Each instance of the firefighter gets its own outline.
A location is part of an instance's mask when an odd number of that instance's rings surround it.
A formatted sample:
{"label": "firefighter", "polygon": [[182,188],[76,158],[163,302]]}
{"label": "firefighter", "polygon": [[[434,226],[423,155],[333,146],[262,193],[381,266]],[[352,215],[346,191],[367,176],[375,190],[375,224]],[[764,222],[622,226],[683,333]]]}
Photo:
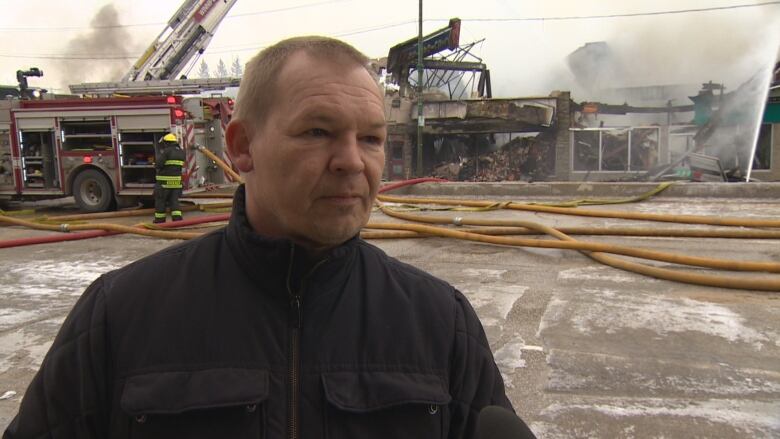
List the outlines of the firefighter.
{"label": "firefighter", "polygon": [[166,207],[170,207],[172,220],[177,221],[183,220],[179,204],[179,200],[182,190],[182,172],[185,161],[185,151],[180,147],[176,134],[168,133],[162,139],[160,143],[160,149],[155,162],[156,174],[156,182],[154,191],[155,205],[154,223],[164,223],[166,219]]}

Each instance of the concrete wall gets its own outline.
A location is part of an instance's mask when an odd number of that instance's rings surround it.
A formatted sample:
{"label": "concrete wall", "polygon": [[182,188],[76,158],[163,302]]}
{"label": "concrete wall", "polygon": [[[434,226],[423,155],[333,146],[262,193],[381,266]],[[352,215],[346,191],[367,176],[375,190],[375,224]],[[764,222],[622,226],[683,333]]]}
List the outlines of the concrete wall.
{"label": "concrete wall", "polygon": [[[456,197],[511,197],[518,199],[525,197],[565,197],[573,199],[592,198],[622,198],[643,195],[658,188],[658,182],[535,182],[531,183],[519,182],[449,182],[447,183],[426,183],[395,189],[390,193],[397,195]],[[737,182],[725,183],[676,182],[655,196],[654,199],[674,197],[741,199],[757,199],[774,201],[780,198],[780,184],[763,182],[741,183]]]}

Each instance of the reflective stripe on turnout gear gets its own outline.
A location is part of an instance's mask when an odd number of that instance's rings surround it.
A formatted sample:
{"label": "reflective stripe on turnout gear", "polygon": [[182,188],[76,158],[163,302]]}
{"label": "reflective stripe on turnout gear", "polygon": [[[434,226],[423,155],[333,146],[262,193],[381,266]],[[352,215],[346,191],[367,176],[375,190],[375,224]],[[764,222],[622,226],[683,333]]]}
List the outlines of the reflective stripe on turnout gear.
{"label": "reflective stripe on turnout gear", "polygon": [[165,166],[170,166],[168,165],[175,166],[179,166],[183,167],[185,162],[181,160],[166,160],[164,163]]}
{"label": "reflective stripe on turnout gear", "polygon": [[182,211],[178,210],[173,210],[172,212],[171,210],[171,215],[174,216],[182,216]]}
{"label": "reflective stripe on turnout gear", "polygon": [[155,218],[166,218],[166,213],[164,212],[161,213],[155,212],[154,215]]}
{"label": "reflective stripe on turnout gear", "polygon": [[182,184],[181,183],[175,184],[177,183],[164,183],[160,186],[164,189],[180,189],[182,188]]}
{"label": "reflective stripe on turnout gear", "polygon": [[156,178],[157,181],[166,182],[180,182],[181,180],[181,176],[175,176],[157,175]]}

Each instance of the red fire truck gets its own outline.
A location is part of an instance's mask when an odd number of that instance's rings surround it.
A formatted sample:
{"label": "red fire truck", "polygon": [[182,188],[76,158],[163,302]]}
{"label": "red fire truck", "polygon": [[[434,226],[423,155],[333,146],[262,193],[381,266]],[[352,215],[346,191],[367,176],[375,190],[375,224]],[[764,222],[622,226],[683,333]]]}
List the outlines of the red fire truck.
{"label": "red fire truck", "polygon": [[196,122],[191,113],[185,111],[182,96],[145,96],[144,97],[34,100],[5,101],[0,104],[11,108],[0,108],[7,116],[0,118],[0,197],[21,199],[52,198],[73,195],[81,210],[93,212],[107,210],[115,206],[136,203],[139,197],[151,197],[155,179],[154,158],[161,138],[168,132],[176,133],[188,157],[183,176],[185,189],[211,182],[196,164],[196,153],[189,147]]}

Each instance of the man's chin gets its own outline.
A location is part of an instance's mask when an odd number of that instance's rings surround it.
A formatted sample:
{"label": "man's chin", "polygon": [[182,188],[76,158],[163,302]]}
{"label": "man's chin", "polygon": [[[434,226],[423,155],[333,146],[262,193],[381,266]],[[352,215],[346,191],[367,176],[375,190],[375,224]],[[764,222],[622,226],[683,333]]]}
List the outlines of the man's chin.
{"label": "man's chin", "polygon": [[359,233],[362,227],[362,223],[360,224],[351,224],[333,225],[329,226],[325,225],[318,225],[314,233],[310,236],[310,240],[317,246],[325,248],[330,248],[338,246],[347,241]]}

